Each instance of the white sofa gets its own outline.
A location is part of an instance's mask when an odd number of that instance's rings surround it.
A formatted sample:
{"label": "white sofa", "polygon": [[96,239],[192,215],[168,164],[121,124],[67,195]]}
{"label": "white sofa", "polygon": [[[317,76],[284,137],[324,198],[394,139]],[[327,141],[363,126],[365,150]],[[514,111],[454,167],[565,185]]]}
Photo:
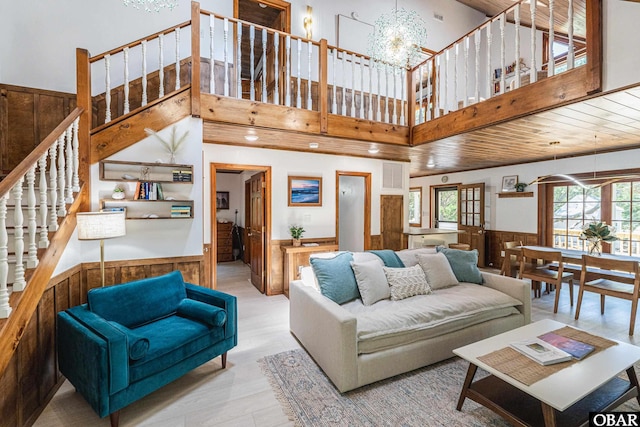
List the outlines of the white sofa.
{"label": "white sofa", "polygon": [[[530,283],[518,279],[482,272],[483,285],[465,283],[434,291],[428,295],[419,295],[398,301],[384,300],[365,307],[360,298],[340,306],[321,294],[316,285],[311,267],[304,267],[301,272],[302,279],[290,283],[290,330],[331,380],[341,393],[452,357],[452,349],[528,324],[531,317],[531,304]],[[485,307],[498,300],[495,308]],[[434,320],[432,313],[440,313]]]}

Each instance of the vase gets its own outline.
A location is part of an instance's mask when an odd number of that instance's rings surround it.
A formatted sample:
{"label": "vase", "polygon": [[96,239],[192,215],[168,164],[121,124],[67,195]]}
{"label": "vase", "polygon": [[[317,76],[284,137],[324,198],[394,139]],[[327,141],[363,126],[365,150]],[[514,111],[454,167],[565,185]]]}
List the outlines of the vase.
{"label": "vase", "polygon": [[121,200],[125,198],[125,193],[120,191],[121,192],[113,192],[112,195],[112,199],[119,200]]}
{"label": "vase", "polygon": [[176,154],[173,152],[170,153],[170,158],[169,163],[171,164],[175,164],[176,162]]}
{"label": "vase", "polygon": [[602,247],[602,241],[598,239],[599,240],[589,240],[589,255],[595,256],[599,256],[601,255]]}
{"label": "vase", "polygon": [[298,247],[301,246],[301,240],[299,239],[294,239],[296,238],[292,239],[292,243],[294,247]]}

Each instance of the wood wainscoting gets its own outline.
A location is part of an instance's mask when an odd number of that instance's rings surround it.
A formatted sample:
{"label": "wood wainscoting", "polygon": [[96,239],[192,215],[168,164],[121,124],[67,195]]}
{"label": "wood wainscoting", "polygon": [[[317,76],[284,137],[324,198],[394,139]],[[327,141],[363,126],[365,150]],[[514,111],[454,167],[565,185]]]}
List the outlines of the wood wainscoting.
{"label": "wood wainscoting", "polygon": [[[271,257],[271,282],[269,285],[270,291],[268,295],[284,294],[284,259],[281,247],[291,245],[292,241],[290,238],[285,240],[272,240],[270,245]],[[302,243],[336,244],[336,240],[334,236],[333,238],[324,238],[302,239]]]}
{"label": "wood wainscoting", "polygon": [[502,259],[501,252],[503,247],[503,243],[509,241],[516,241],[521,242],[525,245],[539,245],[539,239],[537,233],[531,233],[491,230],[486,230],[487,241],[485,266],[488,267],[500,269],[502,264]]}
{"label": "wood wainscoting", "polygon": [[[87,290],[100,285],[100,272],[99,263],[87,263],[78,265],[51,279],[36,310],[29,323],[7,368],[0,378],[0,427],[28,426],[33,424],[65,379],[57,369],[56,340],[56,313],[85,302]],[[193,256],[189,257],[167,258],[107,262],[105,266],[105,277],[108,284],[119,283],[167,273],[176,269],[181,271],[185,281],[205,286],[204,263],[204,256]]]}

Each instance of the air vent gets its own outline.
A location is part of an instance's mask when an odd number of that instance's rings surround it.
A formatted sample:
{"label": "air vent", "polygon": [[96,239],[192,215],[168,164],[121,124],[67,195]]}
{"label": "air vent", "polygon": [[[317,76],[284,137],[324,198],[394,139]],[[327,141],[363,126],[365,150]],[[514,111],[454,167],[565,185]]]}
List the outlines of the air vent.
{"label": "air vent", "polygon": [[443,23],[444,19],[443,15],[436,13],[434,13],[433,18],[434,16],[434,20],[436,20]]}
{"label": "air vent", "polygon": [[392,189],[403,189],[403,169],[402,164],[394,163],[383,163],[383,188]]}

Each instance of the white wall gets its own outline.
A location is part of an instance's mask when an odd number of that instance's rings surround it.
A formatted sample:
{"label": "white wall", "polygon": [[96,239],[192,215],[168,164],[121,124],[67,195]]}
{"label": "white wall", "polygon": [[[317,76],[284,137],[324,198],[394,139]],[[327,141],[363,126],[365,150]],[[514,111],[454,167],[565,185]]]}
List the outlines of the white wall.
{"label": "white wall", "polygon": [[339,245],[340,250],[347,250],[355,252],[364,250],[364,217],[362,213],[364,210],[365,197],[364,199],[365,191],[364,178],[359,176],[339,176],[339,194],[340,226]]}
{"label": "white wall", "polygon": [[640,68],[640,56],[637,52],[637,47],[640,43],[640,33],[637,27],[640,20],[640,3],[616,0],[603,0],[603,20],[604,24],[603,39],[604,46],[603,51],[604,74],[603,83],[603,90],[606,91],[632,84],[638,83],[640,76],[638,72]]}
{"label": "white wall", "polygon": [[[501,192],[502,177],[510,175],[517,175],[520,182],[531,182],[539,177],[557,173],[570,174],[633,168],[637,168],[640,150],[628,150],[628,151],[580,157],[481,170],[448,174],[448,184],[460,183],[465,184],[485,182],[485,211],[486,229],[505,231],[537,233],[538,208],[537,185],[528,186],[525,191],[534,191],[534,198],[498,198],[497,193]],[[430,186],[442,184],[442,174],[428,177],[411,178],[411,187],[423,187],[423,226],[428,227],[430,215],[429,208]]]}
{"label": "white wall", "polygon": [[[408,190],[408,164],[403,164],[404,177],[402,189],[390,190],[382,188],[382,161],[373,159],[295,152],[257,148],[238,147],[225,145],[203,144],[204,160],[204,190],[203,203],[205,210],[204,242],[210,242],[210,220],[208,214],[210,186],[209,167],[210,163],[218,163],[260,166],[270,166],[272,170],[272,233],[271,238],[277,240],[290,238],[288,228],[290,224],[302,224],[306,230],[304,238],[335,237],[336,193],[336,171],[370,172],[372,176],[372,205],[371,232],[374,236],[380,233],[380,194],[406,194]],[[288,178],[290,176],[321,176],[323,180],[322,207],[289,207],[287,202],[288,192]],[[408,230],[408,219],[404,219]]]}
{"label": "white wall", "polygon": [[216,173],[216,191],[225,191],[229,192],[229,210],[218,210],[215,216],[216,216],[217,220],[235,222],[236,215],[235,213],[237,209],[238,226],[244,227],[244,174]]}

